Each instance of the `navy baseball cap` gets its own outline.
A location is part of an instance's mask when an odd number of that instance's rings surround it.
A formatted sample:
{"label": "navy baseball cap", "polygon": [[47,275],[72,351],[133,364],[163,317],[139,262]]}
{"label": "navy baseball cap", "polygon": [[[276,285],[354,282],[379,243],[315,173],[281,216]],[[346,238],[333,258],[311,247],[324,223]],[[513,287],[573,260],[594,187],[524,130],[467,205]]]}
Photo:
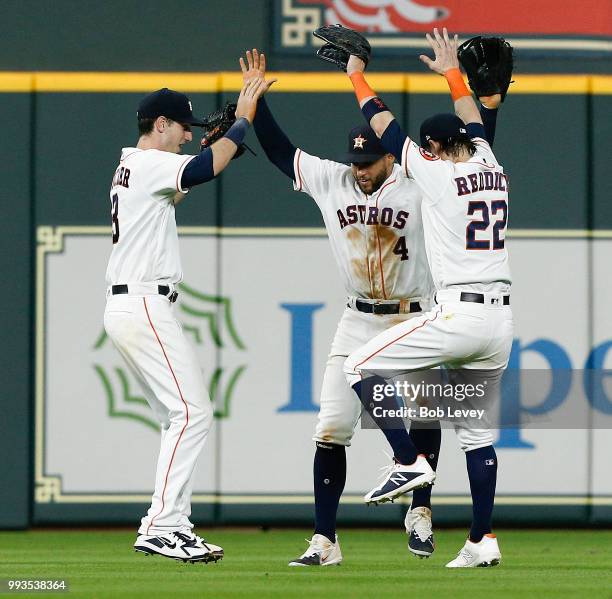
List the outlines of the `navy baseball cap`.
{"label": "navy baseball cap", "polygon": [[420,143],[422,148],[429,149],[428,140],[439,141],[462,135],[467,135],[467,131],[463,122],[459,117],[454,114],[448,113],[434,115],[422,122],[420,129]]}
{"label": "navy baseball cap", "polygon": [[191,103],[186,95],[176,91],[166,88],[162,88],[144,97],[139,104],[137,113],[138,119],[149,118],[155,118],[162,116],[182,124],[187,124],[197,126],[204,126],[203,121],[194,117]]}
{"label": "navy baseball cap", "polygon": [[369,126],[364,124],[353,128],[349,133],[348,138],[348,152],[342,157],[341,162],[348,163],[366,163],[376,161],[388,153],[383,147],[375,133]]}

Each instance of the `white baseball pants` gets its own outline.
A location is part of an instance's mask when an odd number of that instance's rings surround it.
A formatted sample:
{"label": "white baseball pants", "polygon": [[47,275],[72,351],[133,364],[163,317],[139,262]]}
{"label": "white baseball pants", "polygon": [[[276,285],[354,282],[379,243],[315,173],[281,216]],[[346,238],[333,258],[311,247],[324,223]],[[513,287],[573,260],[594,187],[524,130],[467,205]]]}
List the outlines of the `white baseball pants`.
{"label": "white baseball pants", "polygon": [[333,340],[325,371],[322,385],[317,426],[313,440],[341,445],[350,446],[354,431],[359,419],[362,406],[354,391],[348,386],[344,371],[344,363],[349,354],[366,344],[371,338],[400,323],[414,319],[419,314],[377,315],[363,313],[347,307],[340,320]]}
{"label": "white baseball pants", "polygon": [[[473,383],[486,382],[489,397],[494,398],[498,390],[501,377],[509,359],[513,338],[513,320],[510,306],[503,306],[503,295],[495,293],[484,293],[484,304],[459,301],[460,290],[443,290],[436,293],[437,304],[432,310],[384,331],[350,354],[344,365],[345,377],[351,386],[366,376],[377,375],[389,380],[400,373],[428,369],[442,365],[454,370],[453,375],[457,383],[463,378]],[[480,422],[477,429],[470,421],[454,425],[461,446],[466,451],[490,445],[494,439],[490,430]],[[464,407],[478,407],[470,405],[467,399]]]}
{"label": "white baseball pants", "polygon": [[174,317],[170,301],[163,295],[123,295],[108,295],[104,318],[105,329],[141,386],[144,395],[161,425],[161,442],[156,471],[155,489],[147,515],[142,518],[139,534],[158,535],[174,531],[192,529],[193,525],[189,519],[191,512],[191,496],[195,466],[211,426],[213,411],[194,350],[187,342],[180,324]]}

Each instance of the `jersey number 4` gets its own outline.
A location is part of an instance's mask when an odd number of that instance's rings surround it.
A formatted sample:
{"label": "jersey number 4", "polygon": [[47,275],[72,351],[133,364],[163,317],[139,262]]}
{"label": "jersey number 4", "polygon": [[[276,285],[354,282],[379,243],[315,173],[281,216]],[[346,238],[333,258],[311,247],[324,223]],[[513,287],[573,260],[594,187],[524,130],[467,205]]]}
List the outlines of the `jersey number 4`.
{"label": "jersey number 4", "polygon": [[405,236],[399,237],[399,238],[392,251],[396,255],[400,256],[400,261],[408,260],[409,256]]}
{"label": "jersey number 4", "polygon": [[[481,219],[472,221],[467,225],[466,232],[466,249],[471,250],[496,250],[503,249],[505,245],[504,239],[507,222],[508,209],[506,200],[497,200],[491,202],[491,210],[485,201],[469,201],[467,216],[471,216],[478,212],[480,213]],[[490,215],[498,216],[493,225],[492,236],[492,245],[490,239],[477,238],[477,233],[481,231],[488,231],[491,222]]]}
{"label": "jersey number 4", "polygon": [[113,194],[111,201],[111,211],[112,233],[112,243],[115,244],[119,241],[119,232],[118,209],[118,201],[119,199],[118,194]]}

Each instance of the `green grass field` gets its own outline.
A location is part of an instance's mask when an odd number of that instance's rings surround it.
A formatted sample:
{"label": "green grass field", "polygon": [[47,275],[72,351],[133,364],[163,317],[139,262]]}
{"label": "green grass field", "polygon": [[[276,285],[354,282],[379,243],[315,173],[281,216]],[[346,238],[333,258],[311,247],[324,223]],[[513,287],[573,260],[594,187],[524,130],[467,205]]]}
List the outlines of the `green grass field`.
{"label": "green grass field", "polygon": [[224,546],[226,558],[216,564],[185,564],[159,557],[150,557],[132,552],[133,532],[124,530],[0,532],[0,578],[65,578],[71,587],[67,596],[84,597],[324,597],[415,597],[490,598],[612,597],[612,531],[570,531],[512,530],[497,531],[504,560],[499,567],[467,570],[446,570],[443,565],[463,546],[465,531],[441,530],[437,532],[437,547],[434,556],[427,560],[416,559],[407,551],[405,534],[400,531],[380,530],[344,530],[340,537],[344,559],[342,565],[323,568],[288,568],[287,562],[301,553],[306,546],[303,539],[311,534],[309,530],[281,530],[217,529],[208,536],[210,540]]}

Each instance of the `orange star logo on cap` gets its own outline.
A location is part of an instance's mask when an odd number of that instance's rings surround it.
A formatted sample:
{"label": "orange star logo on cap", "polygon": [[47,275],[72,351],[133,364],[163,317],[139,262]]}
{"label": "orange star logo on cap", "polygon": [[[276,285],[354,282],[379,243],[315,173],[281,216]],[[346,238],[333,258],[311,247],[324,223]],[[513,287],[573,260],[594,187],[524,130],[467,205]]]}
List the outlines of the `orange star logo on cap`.
{"label": "orange star logo on cap", "polygon": [[364,145],[363,144],[368,140],[362,136],[361,137],[361,133],[358,137],[354,138],[354,144],[353,149],[364,149]]}

